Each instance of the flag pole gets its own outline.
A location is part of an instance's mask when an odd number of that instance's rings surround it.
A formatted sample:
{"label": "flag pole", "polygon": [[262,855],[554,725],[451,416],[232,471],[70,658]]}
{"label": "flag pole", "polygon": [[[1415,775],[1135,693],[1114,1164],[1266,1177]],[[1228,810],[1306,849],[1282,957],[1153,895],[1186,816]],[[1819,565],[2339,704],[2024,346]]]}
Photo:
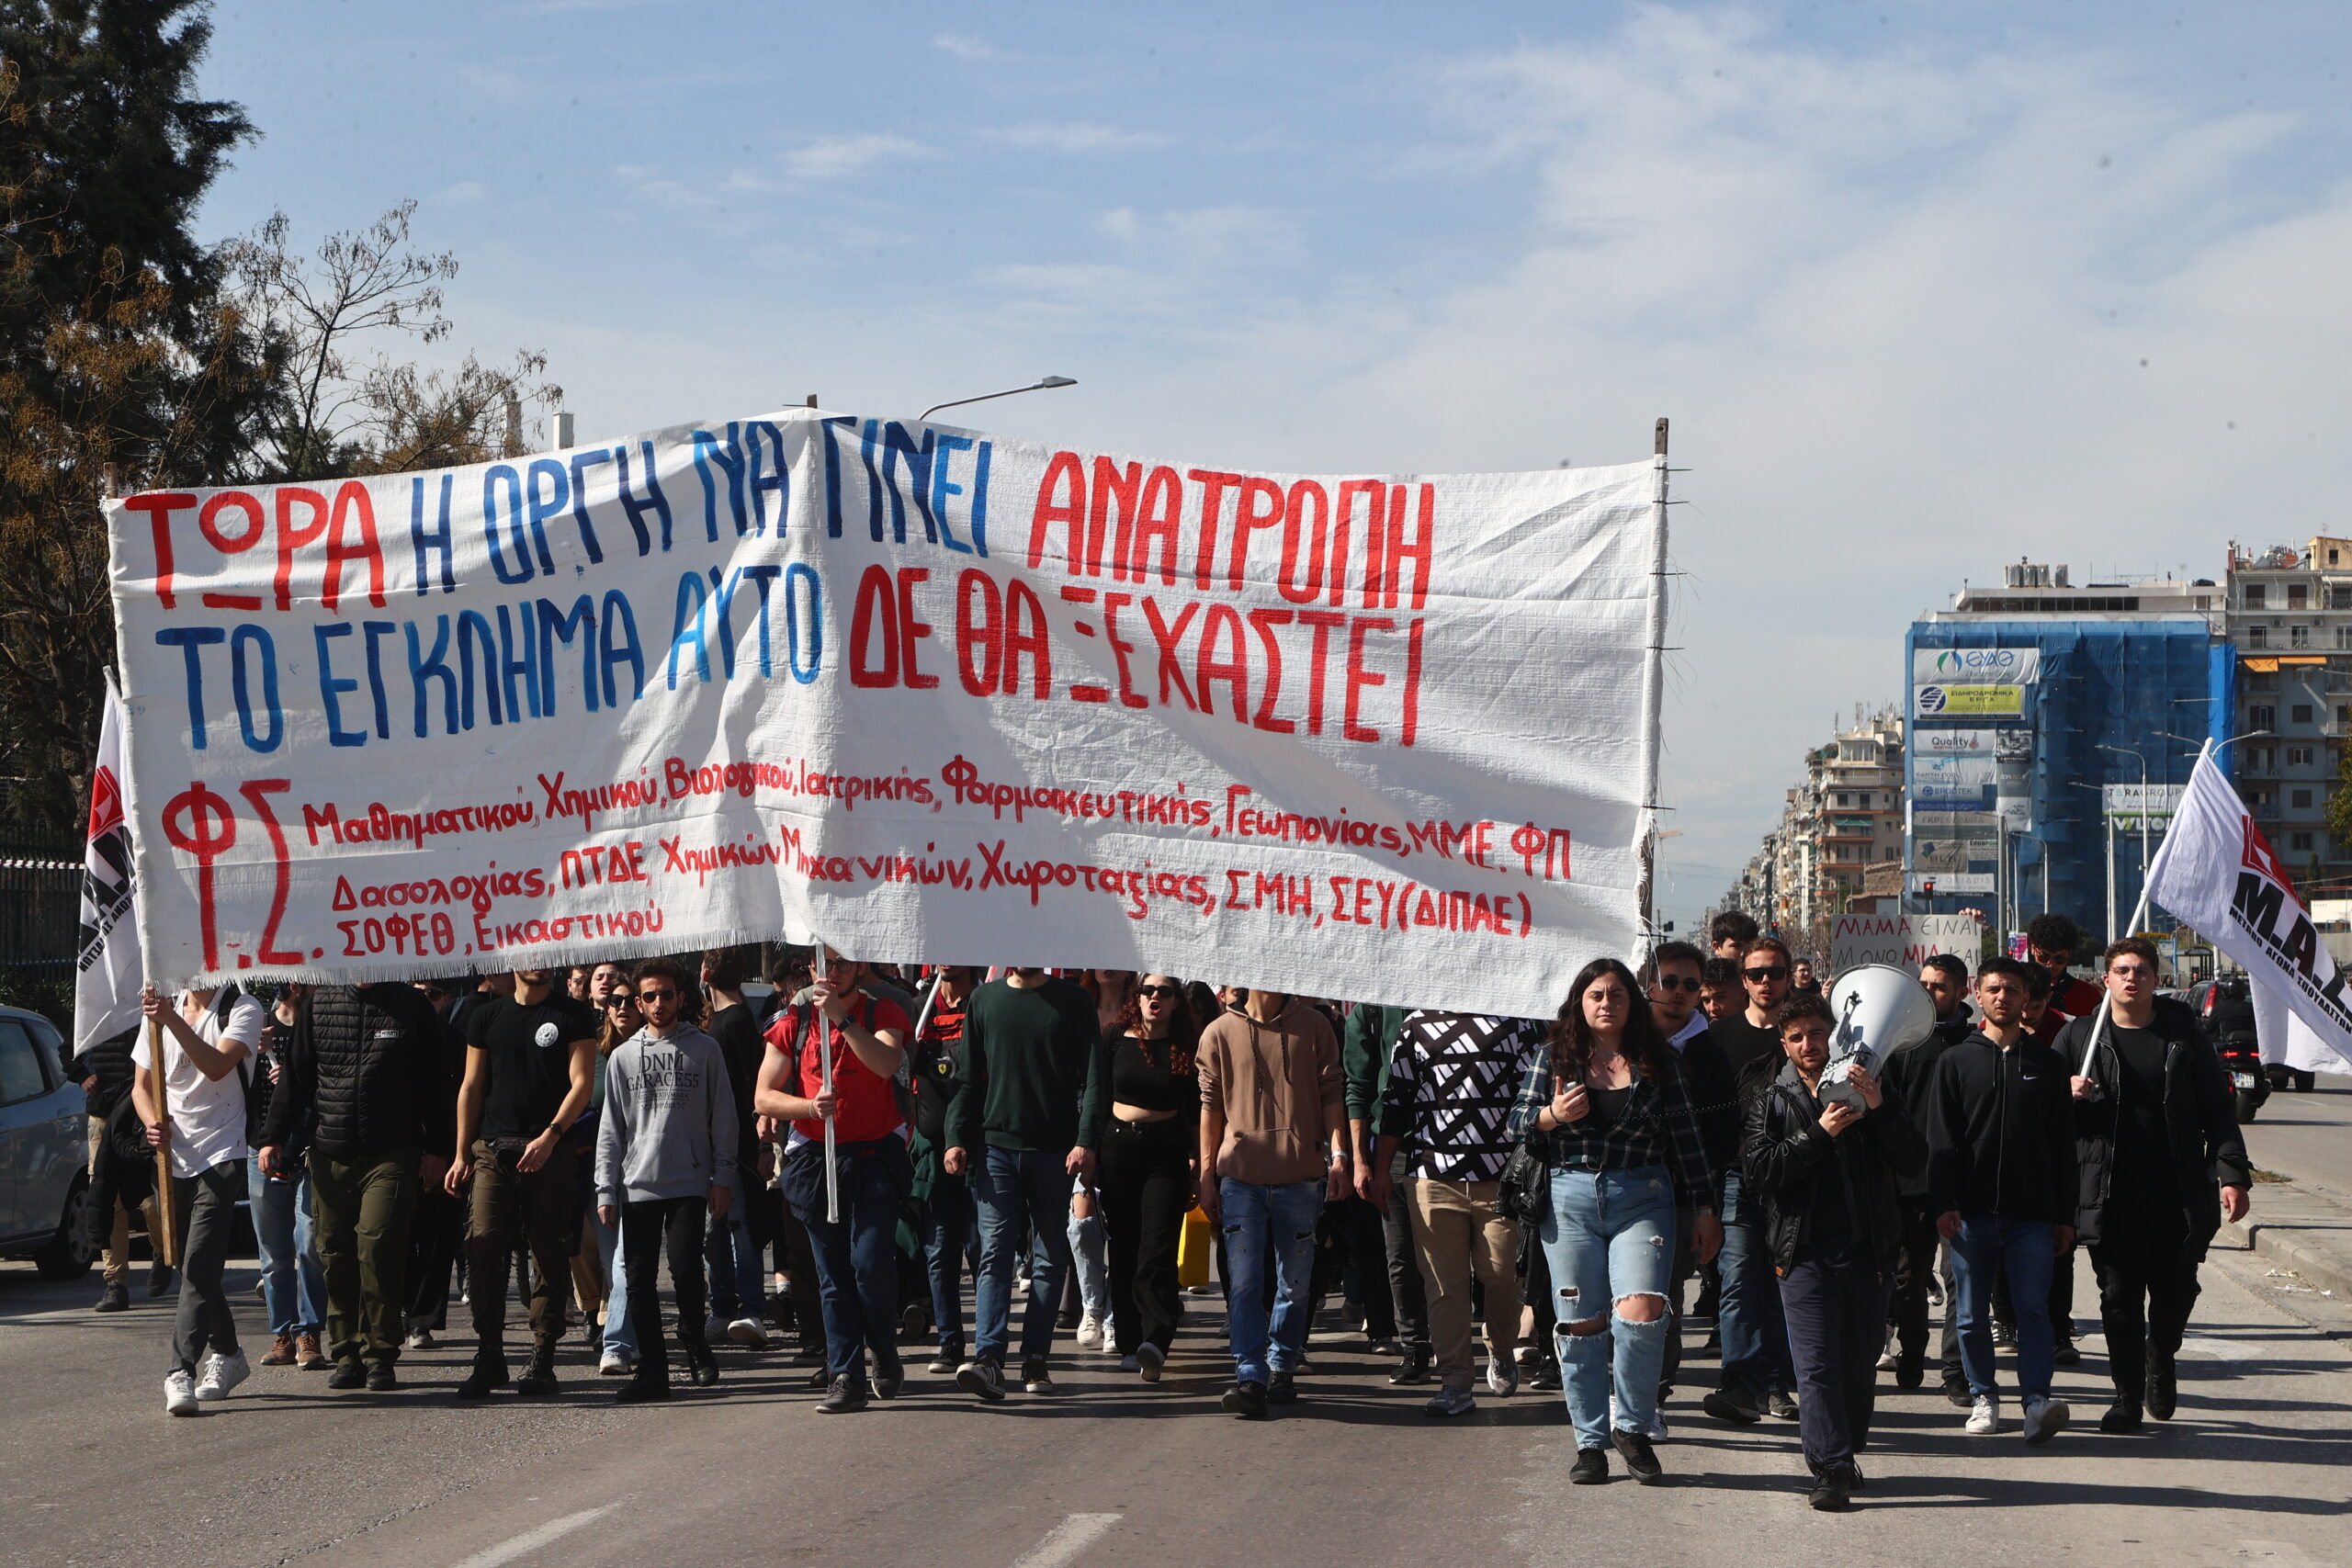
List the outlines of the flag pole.
{"label": "flag pole", "polygon": [[[167,1268],[177,1268],[180,1262],[176,1222],[175,1194],[167,1131],[165,1143],[156,1146],[156,1205],[153,1241],[156,1259]],[[148,1021],[149,1057],[161,1103],[157,1106],[167,1130],[170,1126],[166,1066],[164,1061],[163,1028],[159,1021]]]}
{"label": "flag pole", "polygon": [[[828,1224],[839,1224],[839,1190],[836,1155],[837,1133],[833,1117],[829,1114],[823,1118],[823,1147]],[[813,1024],[819,1033],[821,1089],[830,1098],[833,1089],[831,1027],[820,1003]],[[823,941],[816,943],[812,975],[817,984],[825,984],[828,972]]]}

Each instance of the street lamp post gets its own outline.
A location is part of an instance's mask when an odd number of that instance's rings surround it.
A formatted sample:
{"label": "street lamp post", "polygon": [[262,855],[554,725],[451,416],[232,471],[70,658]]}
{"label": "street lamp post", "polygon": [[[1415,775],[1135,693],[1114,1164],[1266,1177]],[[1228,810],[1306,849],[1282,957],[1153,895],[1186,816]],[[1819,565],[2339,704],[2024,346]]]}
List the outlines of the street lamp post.
{"label": "street lamp post", "polygon": [[1031,384],[978,396],[943,402],[925,409],[918,420],[928,420],[931,415],[942,410],[1040,389],[1052,389],[1077,385],[1075,378],[1048,375]]}

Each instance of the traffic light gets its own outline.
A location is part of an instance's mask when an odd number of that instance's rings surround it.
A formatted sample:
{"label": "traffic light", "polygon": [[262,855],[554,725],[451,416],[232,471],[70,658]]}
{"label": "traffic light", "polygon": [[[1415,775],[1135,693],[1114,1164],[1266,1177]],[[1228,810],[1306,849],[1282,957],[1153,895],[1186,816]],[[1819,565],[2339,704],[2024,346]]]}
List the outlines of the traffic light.
{"label": "traffic light", "polygon": [[1928,897],[1934,897],[1936,889],[1935,879],[1931,876],[1924,879],[1922,886],[1923,895]]}

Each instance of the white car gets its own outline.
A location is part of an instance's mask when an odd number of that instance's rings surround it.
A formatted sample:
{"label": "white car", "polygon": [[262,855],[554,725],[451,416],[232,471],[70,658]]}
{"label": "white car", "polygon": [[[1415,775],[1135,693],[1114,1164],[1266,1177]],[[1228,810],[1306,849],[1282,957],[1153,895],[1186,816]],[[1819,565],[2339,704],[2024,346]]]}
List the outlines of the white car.
{"label": "white car", "polygon": [[84,1090],[66,1077],[60,1033],[46,1019],[27,1010],[0,1007],[0,1257],[31,1258],[44,1278],[67,1280],[85,1276],[94,1259],[84,1217],[87,1182],[88,1138]]}

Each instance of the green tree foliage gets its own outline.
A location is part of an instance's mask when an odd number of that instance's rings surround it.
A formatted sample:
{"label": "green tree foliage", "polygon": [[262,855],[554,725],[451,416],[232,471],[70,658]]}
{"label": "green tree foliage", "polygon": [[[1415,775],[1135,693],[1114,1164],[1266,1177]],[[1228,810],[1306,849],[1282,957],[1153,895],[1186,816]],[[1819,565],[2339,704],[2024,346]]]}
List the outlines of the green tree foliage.
{"label": "green tree foliage", "polygon": [[21,836],[71,838],[95,747],[103,672],[113,655],[106,533],[97,503],[105,493],[209,481],[241,472],[279,374],[277,351],[225,295],[222,258],[190,234],[194,208],[251,126],[236,105],[199,98],[193,78],[210,35],[202,8],[185,0],[0,0],[0,821]]}

